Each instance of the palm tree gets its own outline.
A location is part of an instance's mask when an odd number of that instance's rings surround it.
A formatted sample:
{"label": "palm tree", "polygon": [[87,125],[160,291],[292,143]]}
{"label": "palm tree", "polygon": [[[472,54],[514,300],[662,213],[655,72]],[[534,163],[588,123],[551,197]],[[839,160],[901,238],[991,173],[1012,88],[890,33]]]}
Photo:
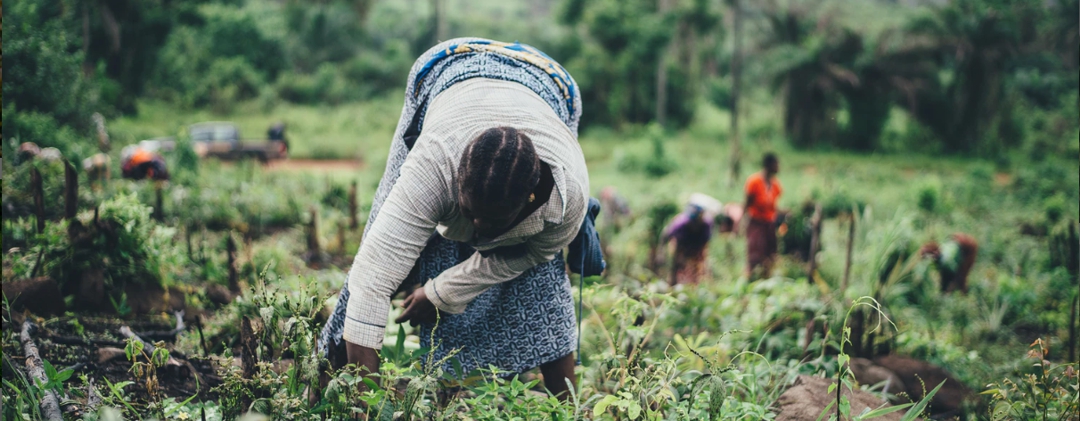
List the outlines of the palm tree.
{"label": "palm tree", "polygon": [[938,69],[933,60],[933,48],[917,38],[909,38],[899,31],[891,30],[881,33],[872,48],[862,50],[850,69],[857,77],[858,83],[845,85],[840,88],[848,114],[848,123],[837,143],[846,149],[871,151],[877,148],[879,139],[893,107],[897,104],[915,112],[917,108],[917,92],[932,85],[936,79]]}
{"label": "palm tree", "polygon": [[[952,79],[918,91],[918,109],[913,113],[916,118],[936,132],[949,152],[969,151],[988,146],[983,137],[994,128],[999,132],[1009,129],[1011,104],[1005,86],[1010,61],[1019,55],[1033,41],[1024,35],[1032,32],[1033,16],[1040,5],[1022,0],[956,0],[931,15],[915,20],[908,29],[908,37],[925,39],[926,51],[936,55],[937,66],[950,75]],[[1006,142],[1017,140],[1006,138],[1013,136],[999,136]]]}
{"label": "palm tree", "polygon": [[775,5],[765,10],[768,34],[762,47],[769,52],[762,59],[768,69],[773,89],[781,92],[783,104],[783,128],[795,146],[804,147],[835,139],[838,133],[838,127],[835,116],[842,104],[841,90],[853,88],[859,85],[859,79],[852,68],[862,49],[862,37],[854,31],[830,25],[830,16],[826,14],[817,19],[799,6],[779,7]]}

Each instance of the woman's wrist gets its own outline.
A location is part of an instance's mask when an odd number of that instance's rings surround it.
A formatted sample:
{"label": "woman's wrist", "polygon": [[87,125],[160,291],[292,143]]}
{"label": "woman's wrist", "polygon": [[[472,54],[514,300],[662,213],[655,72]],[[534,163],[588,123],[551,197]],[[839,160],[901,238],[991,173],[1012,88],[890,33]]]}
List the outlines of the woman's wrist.
{"label": "woman's wrist", "polygon": [[378,374],[380,362],[378,351],[376,349],[362,346],[350,342],[346,342],[346,347],[349,364],[353,364],[366,370],[365,376],[369,375]]}

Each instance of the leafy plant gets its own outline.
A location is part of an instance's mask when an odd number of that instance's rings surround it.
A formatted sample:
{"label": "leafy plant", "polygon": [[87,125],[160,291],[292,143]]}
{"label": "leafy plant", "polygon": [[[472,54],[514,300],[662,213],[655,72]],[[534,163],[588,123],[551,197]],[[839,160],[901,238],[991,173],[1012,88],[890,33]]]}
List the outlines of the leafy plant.
{"label": "leafy plant", "polygon": [[992,420],[1028,419],[1033,420],[1080,420],[1080,390],[1077,385],[1078,373],[1076,363],[1067,364],[1053,363],[1047,359],[1050,350],[1047,342],[1040,338],[1032,343],[1024,361],[1027,367],[1022,367],[1018,372],[990,385],[982,394],[990,396],[993,400],[990,413]]}

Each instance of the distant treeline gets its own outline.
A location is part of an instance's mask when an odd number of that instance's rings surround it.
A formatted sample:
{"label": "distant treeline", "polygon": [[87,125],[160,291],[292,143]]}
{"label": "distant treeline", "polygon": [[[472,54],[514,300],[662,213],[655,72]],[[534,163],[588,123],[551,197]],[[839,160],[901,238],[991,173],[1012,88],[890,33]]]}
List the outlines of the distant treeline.
{"label": "distant treeline", "polygon": [[[618,127],[654,122],[676,129],[689,123],[702,100],[730,109],[735,11],[741,9],[744,97],[775,98],[781,109],[767,124],[797,147],[829,147],[867,151],[879,150],[885,141],[917,149],[997,157],[1021,147],[1047,155],[1075,152],[1077,141],[1080,0],[953,0],[942,6],[901,7],[888,0],[867,1],[877,7],[906,10],[901,22],[887,26],[846,17],[845,4],[826,1],[685,0],[547,0],[510,2],[439,0],[380,2],[373,0],[270,0],[114,1],[22,0],[4,5],[8,31],[3,47],[8,56],[3,95],[5,149],[13,138],[62,147],[75,156],[87,152],[71,145],[90,129],[90,113],[101,112],[107,116],[135,113],[138,98],[151,98],[187,108],[207,108],[226,113],[240,103],[339,104],[401,90],[413,58],[438,40],[451,36],[478,35],[531,43],[565,64],[582,87],[585,124]],[[903,117],[903,139],[886,129]]]}

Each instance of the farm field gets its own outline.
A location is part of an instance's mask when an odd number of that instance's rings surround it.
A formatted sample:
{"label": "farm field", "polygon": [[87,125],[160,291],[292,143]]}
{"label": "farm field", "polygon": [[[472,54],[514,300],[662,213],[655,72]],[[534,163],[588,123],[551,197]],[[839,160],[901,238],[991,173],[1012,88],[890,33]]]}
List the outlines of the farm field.
{"label": "farm field", "polygon": [[[7,68],[3,70],[2,263],[0,421],[147,420],[598,421],[767,420],[785,421],[1080,420],[1080,30],[1078,0],[475,0],[199,0],[90,2],[22,0],[5,5]],[[559,62],[581,101],[579,141],[589,177],[588,193],[603,204],[595,224],[607,267],[599,276],[569,275],[569,288],[499,305],[559,303],[561,315],[531,315],[517,308],[497,322],[546,323],[525,341],[538,354],[545,339],[578,340],[574,354],[521,373],[491,364],[463,374],[463,355],[516,358],[497,329],[462,333],[453,318],[440,327],[483,344],[461,354],[409,324],[394,323],[415,296],[399,290],[393,301],[378,355],[359,345],[345,355],[317,351],[361,244],[402,110],[407,77],[424,51],[444,40],[474,36],[529,44],[549,57],[497,43],[466,46],[427,62],[434,69],[470,54],[503,54],[492,67]],[[762,173],[766,155],[778,157],[777,222],[741,217],[751,176]],[[679,247],[695,242],[670,230],[704,214],[709,235],[701,267]],[[542,184],[520,196],[508,186],[502,200],[545,206],[553,172],[538,164]],[[779,251],[769,270],[746,270],[759,249],[747,244],[776,232]],[[559,395],[550,380],[574,359],[572,392]],[[377,280],[392,262],[356,266]],[[344,362],[349,359],[379,364],[378,377]],[[421,275],[438,259],[424,254],[413,271]],[[458,185],[458,209],[467,207],[469,187]],[[575,325],[570,326],[567,290],[573,297]]]}
{"label": "farm field", "polygon": [[[574,403],[560,403],[535,392],[534,373],[515,380],[492,377],[464,389],[449,388],[422,367],[423,353],[410,327],[388,329],[384,389],[363,399],[344,390],[357,379],[341,372],[316,406],[307,406],[306,387],[315,384],[311,348],[358,245],[362,228],[349,228],[349,189],[355,180],[361,221],[381,171],[382,134],[356,135],[365,165],[318,171],[208,162],[186,169],[177,161],[173,181],[164,186],[164,214],[160,222],[151,218],[155,187],[148,183],[114,180],[101,187],[80,189],[80,204],[99,202],[100,218],[131,227],[123,241],[133,241],[154,273],[107,273],[113,290],[131,291],[84,313],[71,295],[51,317],[5,311],[5,355],[20,356],[20,321],[32,321],[42,357],[58,370],[75,366],[74,374],[56,390],[81,403],[93,387],[104,405],[134,415],[231,417],[240,413],[244,395],[258,412],[335,418],[361,402],[414,413],[477,416],[492,401],[524,416],[542,410],[597,419],[623,419],[639,405],[644,414],[696,414],[720,404],[725,417],[765,417],[779,409],[777,399],[799,373],[836,377],[840,336],[856,314],[877,325],[877,307],[885,315],[876,338],[892,352],[942,367],[975,394],[1032,370],[1032,343],[1048,348],[1052,376],[1062,376],[1069,348],[1070,273],[1052,267],[1050,241],[1076,217],[1076,207],[1054,194],[1043,200],[1040,191],[1077,191],[1076,166],[1063,162],[1004,169],[986,161],[911,155],[874,155],[793,151],[765,138],[745,152],[750,156],[776,149],[783,160],[780,178],[786,189],[780,208],[798,210],[806,200],[824,204],[825,212],[816,280],[808,283],[805,263],[785,255],[771,277],[751,282],[743,276],[745,239],[732,236],[717,237],[708,251],[709,276],[697,287],[668,287],[664,268],[654,273],[647,262],[656,209],[678,204],[693,192],[705,192],[724,201],[739,201],[740,186],[729,187],[727,168],[712,157],[727,156],[722,113],[713,109],[685,131],[587,132],[582,138],[594,192],[611,185],[628,200],[634,216],[618,229],[601,219],[610,268],[603,277],[585,281],[579,393]],[[30,279],[40,252],[51,257],[75,246],[63,235],[70,223],[50,220],[43,236],[33,236],[33,217],[5,218],[5,279]],[[967,294],[940,294],[932,265],[914,253],[920,243],[962,231],[979,239],[980,249]],[[95,363],[103,344],[125,345],[117,329],[126,325],[137,331],[170,331],[181,308],[188,328],[167,339],[166,347],[192,364],[193,372],[145,369],[138,358]],[[244,317],[263,327],[257,360],[268,365],[261,378],[245,380],[235,359]],[[670,174],[654,178],[628,162],[650,157],[655,136],[663,136],[664,155],[677,162]],[[36,272],[54,278],[77,276],[61,256]],[[849,223],[856,222],[849,284],[841,291]],[[233,280],[243,293],[228,305],[215,295],[230,295],[229,242],[235,244]],[[972,394],[971,414],[983,413],[1001,400]],[[45,180],[62,179],[63,169],[40,166]],[[64,203],[53,191],[45,206],[56,213]],[[144,290],[150,286],[168,291],[167,303]],[[74,251],[108,259],[112,251],[92,249]],[[27,194],[9,190],[18,181],[5,184],[4,198]],[[87,224],[93,212],[84,206],[77,219]],[[1045,234],[1024,235],[1025,227],[1046,228]],[[399,389],[409,382],[422,382],[421,391]],[[118,127],[139,127],[139,120],[117,122]],[[31,395],[15,396],[13,402],[32,402]],[[60,189],[61,182],[45,181],[46,188]],[[89,316],[96,312],[119,314],[111,317]],[[29,165],[14,168],[17,179]]]}

